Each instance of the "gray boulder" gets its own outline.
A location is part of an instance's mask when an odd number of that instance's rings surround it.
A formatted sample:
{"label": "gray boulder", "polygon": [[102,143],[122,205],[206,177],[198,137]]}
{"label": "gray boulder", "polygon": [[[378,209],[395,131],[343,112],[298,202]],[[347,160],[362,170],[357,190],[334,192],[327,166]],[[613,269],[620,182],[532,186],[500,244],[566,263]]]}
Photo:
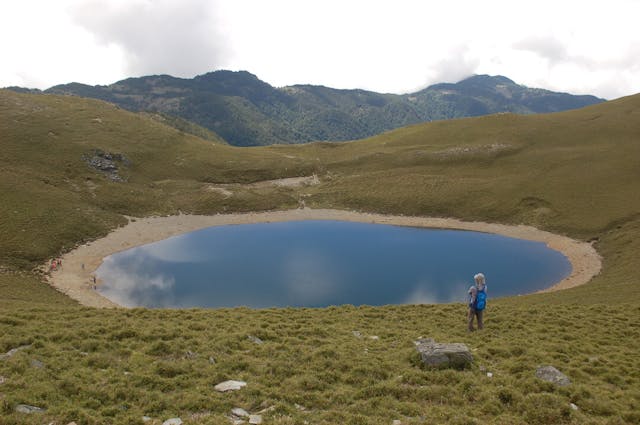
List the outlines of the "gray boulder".
{"label": "gray boulder", "polygon": [[213,388],[217,391],[220,392],[234,391],[239,390],[247,385],[247,383],[243,381],[229,380],[218,384]]}
{"label": "gray boulder", "polygon": [[263,341],[259,338],[255,336],[251,335],[248,335],[248,339],[252,342],[259,345],[263,344]]}
{"label": "gray boulder", "polygon": [[12,349],[7,352],[3,354],[0,354],[0,360],[4,360],[11,357],[20,351],[24,350],[31,347],[31,345],[25,345]]}
{"label": "gray boulder", "polygon": [[535,374],[537,378],[547,381],[559,386],[568,386],[571,382],[567,376],[562,373],[557,369],[553,366],[541,366],[537,368],[537,369]]}
{"label": "gray boulder", "polygon": [[34,406],[20,404],[16,406],[15,411],[19,413],[29,414],[36,413],[43,413],[47,410],[45,409]]}
{"label": "gray boulder", "polygon": [[250,415],[247,411],[241,408],[233,408],[231,414],[239,418],[247,417],[251,416]]}
{"label": "gray boulder", "polygon": [[182,418],[170,418],[163,422],[163,425],[182,425],[183,423],[184,422],[180,419]]}
{"label": "gray boulder", "polygon": [[432,368],[457,368],[461,369],[470,365],[473,361],[473,357],[468,347],[462,343],[438,343],[430,338],[416,340],[416,348],[425,366]]}

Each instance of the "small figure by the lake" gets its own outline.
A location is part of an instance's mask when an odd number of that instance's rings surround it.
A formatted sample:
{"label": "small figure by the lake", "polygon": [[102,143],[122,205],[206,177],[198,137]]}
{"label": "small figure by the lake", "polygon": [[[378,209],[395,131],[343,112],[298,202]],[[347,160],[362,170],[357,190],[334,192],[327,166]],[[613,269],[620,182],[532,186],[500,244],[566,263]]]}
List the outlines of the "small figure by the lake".
{"label": "small figure by the lake", "polygon": [[484,274],[483,273],[477,273],[474,277],[475,284],[470,287],[468,291],[469,296],[468,325],[468,331],[474,331],[474,318],[477,319],[477,329],[479,330],[483,329],[483,313],[486,307],[487,287]]}

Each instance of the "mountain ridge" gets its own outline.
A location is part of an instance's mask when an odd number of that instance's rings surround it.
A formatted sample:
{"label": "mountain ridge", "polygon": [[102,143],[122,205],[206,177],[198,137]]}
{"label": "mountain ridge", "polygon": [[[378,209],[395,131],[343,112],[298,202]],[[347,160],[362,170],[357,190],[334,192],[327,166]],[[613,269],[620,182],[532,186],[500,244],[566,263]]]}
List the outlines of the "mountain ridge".
{"label": "mountain ridge", "polygon": [[319,85],[300,84],[275,88],[248,71],[233,71],[219,70],[200,75],[190,79],[161,75],[128,78],[106,86],[93,86],[76,83],[59,85],[46,89],[44,93],[75,95],[108,101],[131,111],[142,111],[173,115],[215,132],[232,145],[243,146],[304,143],[314,141],[341,141],[365,138],[397,128],[422,122],[509,112],[525,114],[563,111],[602,102],[604,100],[586,94],[580,96],[521,86],[504,76],[475,75],[455,83],[439,83],[410,94],[379,93],[360,89],[336,89]]}

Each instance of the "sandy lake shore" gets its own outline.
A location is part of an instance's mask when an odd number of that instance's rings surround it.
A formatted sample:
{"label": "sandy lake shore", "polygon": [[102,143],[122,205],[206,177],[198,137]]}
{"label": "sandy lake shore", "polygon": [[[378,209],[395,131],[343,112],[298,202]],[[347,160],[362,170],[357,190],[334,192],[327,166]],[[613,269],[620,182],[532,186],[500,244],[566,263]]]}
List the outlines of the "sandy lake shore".
{"label": "sandy lake shore", "polygon": [[567,257],[572,266],[572,272],[568,277],[542,292],[566,289],[586,283],[601,271],[601,258],[591,244],[523,225],[511,226],[479,222],[466,222],[455,219],[422,217],[392,216],[336,210],[314,209],[301,209],[271,212],[216,215],[209,216],[185,215],[131,219],[128,224],[113,231],[104,238],[82,245],[62,257],[63,269],[52,272],[49,281],[57,289],[86,306],[101,308],[119,306],[101,295],[93,289],[92,275],[100,265],[104,258],[114,253],[174,236],[212,226],[239,224],[309,220],[335,220],[422,227],[479,231],[546,243],[551,248],[560,252]]}

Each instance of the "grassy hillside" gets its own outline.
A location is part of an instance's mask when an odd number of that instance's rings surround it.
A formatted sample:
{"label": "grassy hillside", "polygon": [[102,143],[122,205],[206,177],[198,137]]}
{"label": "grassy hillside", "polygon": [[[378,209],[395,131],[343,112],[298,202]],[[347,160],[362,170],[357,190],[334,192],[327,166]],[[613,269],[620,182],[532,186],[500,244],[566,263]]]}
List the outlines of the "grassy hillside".
{"label": "grassy hillside", "polygon": [[[0,424],[76,423],[81,424],[137,424],[145,414],[156,423],[178,415],[188,424],[229,424],[228,413],[235,406],[262,413],[266,424],[389,424],[397,418],[404,424],[441,423],[464,424],[640,424],[640,347],[639,267],[640,233],[640,95],[575,111],[539,116],[498,115],[407,127],[363,141],[242,149],[198,139],[145,116],[123,111],[105,103],[78,98],[0,92],[0,354],[20,346],[29,345],[10,358],[0,360]],[[491,300],[483,333],[466,334],[463,305],[360,307],[347,306],[318,309],[126,310],[105,311],[83,308],[47,286],[34,268],[47,259],[126,222],[124,215],[141,216],[187,212],[208,213],[296,208],[303,199],[307,206],[341,208],[400,214],[451,216],[465,219],[528,224],[595,243],[604,260],[604,271],[588,285],[557,293]],[[428,371],[418,367],[412,342],[422,335],[441,341],[466,342],[474,351],[475,367],[464,371]],[[557,388],[533,377],[537,365],[554,364],[574,381],[569,387]],[[321,179],[317,186],[277,187],[268,180],[315,174]],[[90,164],[100,152],[114,156],[120,182]],[[249,385],[239,392],[220,394],[212,386],[226,379],[244,379]],[[45,413],[27,415],[13,411],[19,403],[47,408]],[[265,343],[258,346],[247,337],[260,337]]]}

